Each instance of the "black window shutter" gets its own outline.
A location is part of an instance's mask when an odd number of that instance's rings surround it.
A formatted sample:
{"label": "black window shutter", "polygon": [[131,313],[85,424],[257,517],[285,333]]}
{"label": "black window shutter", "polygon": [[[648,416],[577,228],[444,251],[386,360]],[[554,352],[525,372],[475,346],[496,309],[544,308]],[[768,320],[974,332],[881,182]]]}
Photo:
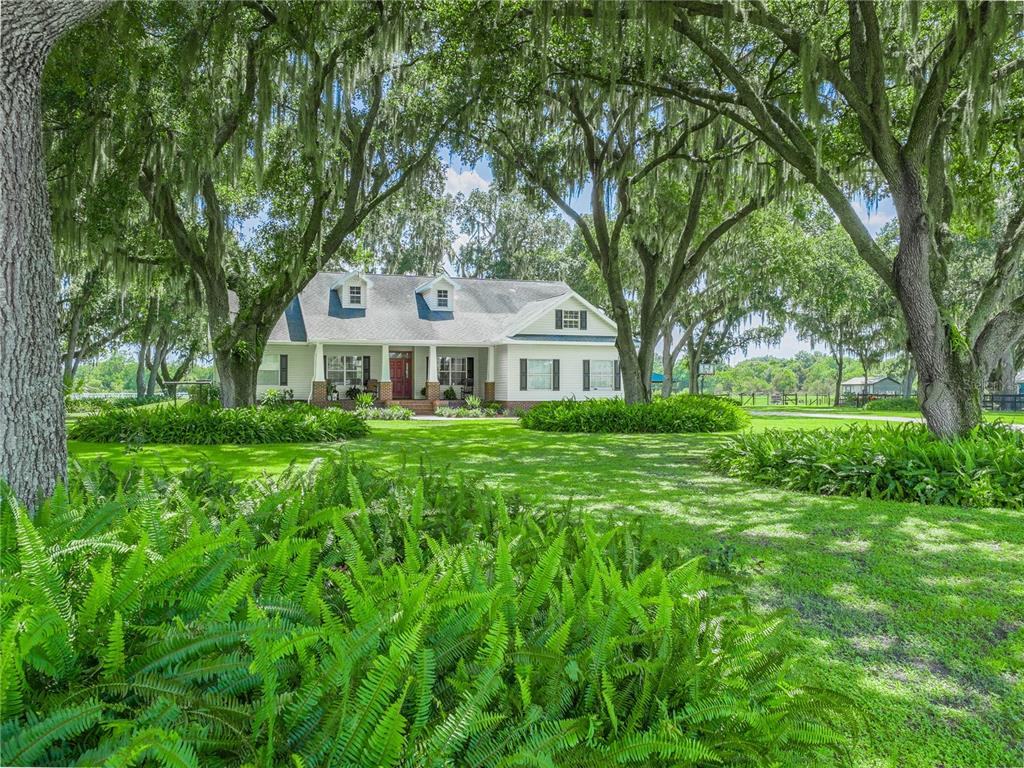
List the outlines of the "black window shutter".
{"label": "black window shutter", "polygon": [[467,378],[467,383],[471,386],[473,386],[475,382],[474,373],[474,357],[468,357],[466,362]]}
{"label": "black window shutter", "polygon": [[583,360],[583,390],[590,390],[590,360]]}
{"label": "black window shutter", "polygon": [[520,391],[527,391],[527,359],[521,357],[520,362]]}
{"label": "black window shutter", "polygon": [[279,358],[280,361],[279,366],[279,384],[282,386],[287,386],[288,382],[288,355],[282,354]]}
{"label": "black window shutter", "polygon": [[588,314],[586,310],[581,310],[579,314],[579,326],[581,330],[587,330],[587,314]]}
{"label": "black window shutter", "polygon": [[324,375],[324,379],[329,380],[328,376],[327,355],[323,355]]}
{"label": "black window shutter", "polygon": [[552,361],[552,388],[554,391],[558,391],[560,387],[560,362],[557,358]]}
{"label": "black window shutter", "polygon": [[363,369],[363,383],[364,387],[368,386],[370,378],[371,363],[371,359],[368,355],[363,357],[362,365]]}
{"label": "black window shutter", "polygon": [[563,329],[563,313],[561,309],[555,309],[555,329]]}
{"label": "black window shutter", "polygon": [[614,363],[614,386],[615,390],[621,390],[621,373],[620,364],[617,359]]}

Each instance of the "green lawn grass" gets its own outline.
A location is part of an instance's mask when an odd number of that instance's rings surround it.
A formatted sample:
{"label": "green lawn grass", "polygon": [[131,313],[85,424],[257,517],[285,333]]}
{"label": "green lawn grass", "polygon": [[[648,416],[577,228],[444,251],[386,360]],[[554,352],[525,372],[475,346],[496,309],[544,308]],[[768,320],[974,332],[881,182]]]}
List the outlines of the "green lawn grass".
{"label": "green lawn grass", "polygon": [[[714,475],[701,466],[703,455],[722,437],[702,435],[568,435],[526,431],[513,421],[373,422],[373,436],[338,447],[318,445],[208,447],[154,446],[129,455],[119,446],[70,443],[74,459],[107,459],[122,467],[130,462],[172,470],[205,457],[241,474],[280,471],[292,460],[301,462],[346,449],[384,468],[410,469],[421,461],[473,474],[543,505],[571,501],[603,521],[642,516],[647,534],[675,543],[687,552],[727,551],[749,597],[764,608],[788,608],[808,652],[810,679],[846,691],[863,708],[852,755],[854,766],[928,767],[1018,766],[1024,762],[1024,514],[1007,510],[980,510],[819,497],[759,487]],[[828,428],[842,421],[795,417],[754,418],[754,428]]]}

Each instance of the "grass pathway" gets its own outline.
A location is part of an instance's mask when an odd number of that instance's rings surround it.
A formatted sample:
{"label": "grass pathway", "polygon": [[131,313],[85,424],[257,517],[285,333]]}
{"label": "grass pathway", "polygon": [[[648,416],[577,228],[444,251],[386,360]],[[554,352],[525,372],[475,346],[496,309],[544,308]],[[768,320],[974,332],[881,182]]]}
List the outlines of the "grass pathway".
{"label": "grass pathway", "polygon": [[[984,768],[1024,765],[1024,514],[1008,510],[975,510],[840,498],[824,498],[756,486],[712,474],[701,465],[705,453],[723,437],[682,435],[567,435],[530,432],[509,421],[375,422],[372,436],[342,448],[322,445],[190,448],[158,445],[127,456],[122,447],[70,444],[76,459],[105,458],[123,466],[130,462],[172,470],[206,457],[239,473],[258,474],[346,449],[384,468],[412,471],[422,462],[461,471],[543,505],[571,502],[610,525],[628,515],[641,518],[646,535],[674,544],[689,554],[707,552],[731,568],[752,600],[763,608],[789,610],[810,659],[809,678],[848,692],[864,710],[850,761],[859,768]],[[834,427],[837,422],[803,416],[754,417],[754,429]]]}

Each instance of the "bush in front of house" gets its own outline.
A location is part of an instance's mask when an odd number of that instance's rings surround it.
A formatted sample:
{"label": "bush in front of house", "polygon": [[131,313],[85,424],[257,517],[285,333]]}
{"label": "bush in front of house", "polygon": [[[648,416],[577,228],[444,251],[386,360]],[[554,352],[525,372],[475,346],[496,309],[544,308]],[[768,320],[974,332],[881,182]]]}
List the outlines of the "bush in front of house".
{"label": "bush in front of house", "polygon": [[715,396],[682,394],[664,398],[656,398],[649,403],[626,404],[622,399],[603,399],[547,401],[533,406],[519,417],[522,425],[530,429],[559,432],[606,433],[689,433],[734,431],[749,424],[749,415],[732,401]]}
{"label": "bush in front of house", "polygon": [[360,405],[355,408],[355,414],[360,418],[367,420],[410,420],[414,412],[410,409],[393,403],[391,406],[381,407],[370,405]]}
{"label": "bush in front of house", "polygon": [[469,394],[465,399],[465,406],[438,406],[435,410],[435,415],[452,418],[489,418],[503,415],[503,409],[499,402],[483,402],[481,398]]}
{"label": "bush in front of house", "polygon": [[5,576],[0,588],[3,634],[0,762],[6,765],[359,765],[812,765],[837,749],[847,713],[836,696],[801,684],[799,660],[781,617],[752,614],[726,582],[667,548],[645,548],[637,522],[600,532],[566,511],[535,513],[474,482],[438,475],[388,477],[342,458],[299,472],[246,483],[203,466],[169,479],[132,472],[122,479],[107,471],[77,476],[31,519],[8,498],[0,502]]}
{"label": "bush in front of house", "polygon": [[864,410],[871,411],[920,411],[920,405],[917,397],[895,397],[891,398],[879,398],[874,400],[870,400],[863,406]]}
{"label": "bush in front of house", "polygon": [[826,495],[864,496],[877,499],[963,506],[999,506],[1017,508],[1024,506],[1024,434],[1001,425],[982,425],[960,440],[945,441],[935,438],[923,424],[878,425],[853,425],[837,429],[807,430],[767,430],[760,433],[744,432],[726,444],[713,450],[708,461],[712,468],[729,475],[772,486]]}
{"label": "bush in front of house", "polygon": [[329,442],[360,437],[369,433],[365,421],[353,413],[335,408],[323,409],[301,403],[282,408],[264,407],[223,408],[188,404],[179,407],[165,406],[149,409],[131,409],[112,411],[82,418],[69,426],[69,439],[95,442],[120,442],[138,444],[181,444],[198,445],[309,442]]}

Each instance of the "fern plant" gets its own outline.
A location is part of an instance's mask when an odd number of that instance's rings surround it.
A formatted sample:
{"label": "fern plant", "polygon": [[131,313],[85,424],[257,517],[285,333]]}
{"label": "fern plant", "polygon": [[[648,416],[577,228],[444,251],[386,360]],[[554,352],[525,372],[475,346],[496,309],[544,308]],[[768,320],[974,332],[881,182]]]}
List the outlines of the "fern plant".
{"label": "fern plant", "polygon": [[423,472],[413,480],[381,475],[346,458],[242,485],[207,468],[168,478],[80,471],[30,520],[4,491],[0,521],[3,542],[1,763],[67,765],[435,766],[677,764],[771,765],[808,762],[842,747],[843,698],[801,685],[781,617],[748,613],[727,583],[628,525],[599,530],[567,510],[537,511],[460,477]]}

